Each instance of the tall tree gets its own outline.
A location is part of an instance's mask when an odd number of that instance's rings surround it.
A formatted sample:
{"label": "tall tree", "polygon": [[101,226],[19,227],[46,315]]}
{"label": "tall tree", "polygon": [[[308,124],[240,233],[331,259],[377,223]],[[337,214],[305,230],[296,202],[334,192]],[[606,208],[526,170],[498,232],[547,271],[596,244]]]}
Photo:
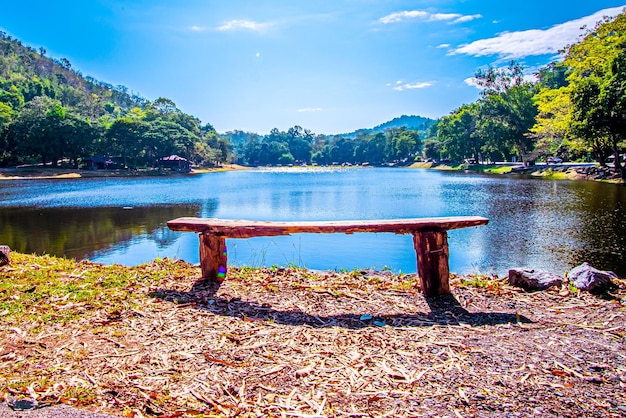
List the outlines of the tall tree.
{"label": "tall tree", "polygon": [[483,137],[491,148],[500,150],[505,154],[509,149],[513,149],[524,163],[526,154],[531,151],[534,145],[534,140],[529,131],[535,123],[537,109],[533,101],[535,90],[534,84],[524,80],[523,68],[518,63],[512,62],[507,68],[498,69],[492,68],[477,72],[476,77],[478,84],[484,88],[480,102],[480,116],[478,126],[478,134]]}
{"label": "tall tree", "polygon": [[477,102],[469,105],[464,105],[454,111],[448,116],[442,117],[438,125],[437,137],[441,144],[443,154],[454,161],[462,161],[466,158],[472,157],[477,160],[481,160],[481,149],[484,144],[482,140],[477,134],[477,121],[479,113],[479,106]]}
{"label": "tall tree", "polygon": [[615,157],[615,167],[620,171],[622,178],[626,179],[626,167],[620,163],[620,153],[626,133],[626,14],[622,13],[613,19],[606,19],[600,23],[580,42],[569,47],[565,62],[573,70],[568,79],[572,88],[570,96],[573,108],[572,113],[572,129],[589,143],[600,139],[605,147],[611,150]]}

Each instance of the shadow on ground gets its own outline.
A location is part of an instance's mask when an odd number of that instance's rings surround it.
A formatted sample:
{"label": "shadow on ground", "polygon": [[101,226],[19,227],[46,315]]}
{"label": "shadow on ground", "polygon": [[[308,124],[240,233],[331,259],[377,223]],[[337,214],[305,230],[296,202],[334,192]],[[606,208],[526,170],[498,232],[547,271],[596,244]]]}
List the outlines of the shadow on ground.
{"label": "shadow on ground", "polygon": [[239,298],[225,298],[217,295],[221,283],[198,280],[189,292],[184,292],[167,289],[159,289],[151,293],[151,297],[178,304],[194,304],[196,309],[210,312],[216,315],[244,318],[251,321],[270,321],[281,324],[297,326],[304,325],[318,328],[335,326],[353,329],[387,326],[402,327],[425,327],[437,325],[447,326],[464,324],[471,326],[490,326],[513,323],[529,323],[533,321],[522,315],[499,312],[468,312],[452,294],[435,298],[424,298],[431,312],[374,316],[368,315],[366,311],[336,315],[314,315],[296,309],[292,310],[280,310],[272,308],[270,304],[244,301]]}

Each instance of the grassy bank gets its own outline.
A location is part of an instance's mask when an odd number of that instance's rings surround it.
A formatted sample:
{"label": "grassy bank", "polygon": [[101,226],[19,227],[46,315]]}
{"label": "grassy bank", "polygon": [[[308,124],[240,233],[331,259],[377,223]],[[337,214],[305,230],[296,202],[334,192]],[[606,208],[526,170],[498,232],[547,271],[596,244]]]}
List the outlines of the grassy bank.
{"label": "grassy bank", "polygon": [[524,167],[523,168],[519,165],[483,164],[470,165],[466,164],[454,165],[438,164],[434,164],[430,162],[420,162],[409,165],[413,168],[432,169],[446,171],[458,171],[474,173],[503,174],[517,174],[553,180],[588,180],[601,181],[618,184],[624,183],[617,173],[613,173],[607,177],[605,168],[603,175],[598,175],[599,169],[590,170],[587,173],[575,166],[570,167],[566,165],[539,165]]}
{"label": "grassy bank", "polygon": [[484,164],[476,165],[461,164],[459,165],[435,164],[431,162],[417,162],[410,165],[411,168],[434,169],[446,171],[466,171],[479,173],[502,174],[510,173],[515,166],[509,165]]}
{"label": "grassy bank", "polygon": [[317,272],[294,268],[230,269],[228,280],[219,287],[199,281],[199,268],[180,261],[162,259],[136,267],[106,266],[88,262],[11,253],[12,263],[0,269],[0,397],[7,401],[26,398],[44,404],[64,404],[121,416],[381,416],[500,416],[514,414],[552,416],[620,416],[626,409],[626,329],[626,285],[603,297],[579,293],[567,287],[529,294],[511,286],[497,277],[453,277],[453,296],[429,300],[422,298],[415,275],[397,276],[385,271]]}

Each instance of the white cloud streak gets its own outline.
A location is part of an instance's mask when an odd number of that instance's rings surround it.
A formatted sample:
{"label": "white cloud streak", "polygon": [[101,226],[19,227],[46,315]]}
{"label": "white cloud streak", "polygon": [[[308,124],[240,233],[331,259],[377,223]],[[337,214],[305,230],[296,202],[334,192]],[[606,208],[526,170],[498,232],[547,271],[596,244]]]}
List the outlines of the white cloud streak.
{"label": "white cloud streak", "polygon": [[393,88],[393,90],[400,91],[415,89],[419,89],[426,88],[432,86],[432,82],[425,82],[409,83],[401,84],[401,82],[396,82],[396,84]]}
{"label": "white cloud streak", "polygon": [[482,15],[478,14],[470,15],[463,15],[456,13],[431,13],[421,10],[412,10],[410,11],[403,11],[389,14],[379,19],[380,22],[384,24],[391,24],[409,20],[419,19],[425,21],[447,21],[450,23],[458,23],[467,22],[476,19],[482,18]]}
{"label": "white cloud streak", "polygon": [[322,108],[302,108],[297,110],[299,111],[297,112],[317,112],[322,111]]}
{"label": "white cloud streak", "polygon": [[601,10],[589,16],[559,24],[545,30],[535,29],[513,32],[504,32],[493,38],[481,39],[459,47],[454,50],[449,54],[464,54],[474,56],[484,56],[497,55],[504,59],[517,59],[529,56],[555,54],[568,45],[578,41],[580,36],[584,31],[583,27],[590,29],[605,16],[613,17],[621,13],[625,6]]}
{"label": "white cloud streak", "polygon": [[266,23],[262,23],[246,20],[232,20],[222,25],[217,28],[217,30],[223,31],[240,30],[261,31],[267,28],[270,25]]}

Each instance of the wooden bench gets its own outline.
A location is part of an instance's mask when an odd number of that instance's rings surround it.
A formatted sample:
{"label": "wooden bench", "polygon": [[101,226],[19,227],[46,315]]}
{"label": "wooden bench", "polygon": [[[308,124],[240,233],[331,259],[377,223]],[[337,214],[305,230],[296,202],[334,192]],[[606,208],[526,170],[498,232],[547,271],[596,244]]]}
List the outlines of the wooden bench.
{"label": "wooden bench", "polygon": [[421,282],[422,290],[425,296],[436,296],[450,293],[449,284],[449,276],[447,230],[484,225],[488,223],[488,219],[474,216],[421,218],[374,220],[290,222],[274,222],[187,217],[171,220],[166,223],[170,229],[176,231],[195,232],[200,234],[200,262],[203,279],[220,282],[225,279],[227,270],[227,257],[226,238],[248,238],[253,237],[290,235],[294,233],[342,233],[349,234],[361,232],[412,234],[417,258],[417,269]]}

